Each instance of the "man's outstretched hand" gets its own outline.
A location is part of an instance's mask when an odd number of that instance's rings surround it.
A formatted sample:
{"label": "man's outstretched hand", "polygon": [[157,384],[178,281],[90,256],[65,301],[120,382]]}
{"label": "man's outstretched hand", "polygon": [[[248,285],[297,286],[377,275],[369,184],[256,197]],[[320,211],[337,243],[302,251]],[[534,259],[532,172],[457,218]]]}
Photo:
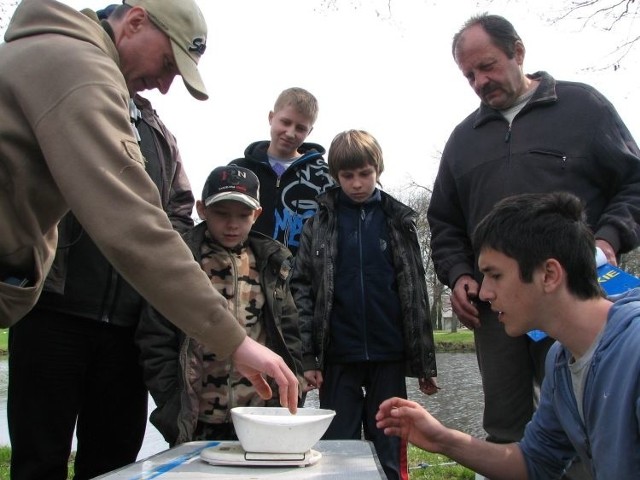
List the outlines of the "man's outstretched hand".
{"label": "man's outstretched hand", "polygon": [[282,358],[271,350],[248,337],[247,336],[231,356],[237,370],[250,381],[262,399],[268,399],[272,397],[273,392],[263,376],[266,375],[273,378],[279,386],[280,403],[283,407],[287,407],[292,414],[297,413],[298,395],[298,381],[295,375],[286,364]]}

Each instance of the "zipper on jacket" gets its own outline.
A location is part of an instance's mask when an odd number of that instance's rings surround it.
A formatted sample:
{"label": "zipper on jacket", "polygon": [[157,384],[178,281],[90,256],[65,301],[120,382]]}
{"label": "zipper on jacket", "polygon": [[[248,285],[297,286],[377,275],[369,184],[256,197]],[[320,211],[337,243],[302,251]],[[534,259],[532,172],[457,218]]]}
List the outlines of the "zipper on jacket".
{"label": "zipper on jacket", "polygon": [[189,397],[189,391],[187,386],[188,382],[190,369],[188,365],[188,361],[191,341],[186,334],[184,340],[180,346],[178,357],[179,366],[181,371],[181,375],[183,379],[183,384],[180,390],[179,401],[179,407],[177,419],[177,423],[178,435],[176,439],[176,443],[183,443],[191,440],[197,421],[198,413],[191,411]]}
{"label": "zipper on jacket", "polygon": [[364,307],[366,303],[364,296],[364,285],[363,262],[362,235],[362,225],[366,217],[365,206],[360,206],[360,222],[358,222],[358,243],[360,267],[360,290],[361,308],[363,331],[364,349],[365,359],[369,361],[367,334],[367,327],[365,311]]}
{"label": "zipper on jacket", "polygon": [[289,241],[291,229],[291,222],[289,222],[286,227],[284,231],[284,235],[282,243],[286,246],[285,247],[289,248]]}
{"label": "zipper on jacket", "polygon": [[[281,180],[281,176],[278,175],[275,171],[271,165],[269,161],[266,161],[266,167],[268,168],[272,175],[276,176],[276,181],[275,185],[277,190],[279,189]],[[282,173],[283,176],[286,171],[286,170]]]}
{"label": "zipper on jacket", "polygon": [[239,307],[239,300],[238,283],[239,285],[238,276],[238,270],[236,261],[235,254],[231,252],[227,252],[231,261],[231,265],[233,276],[234,299],[233,308],[233,314],[237,319]]}
{"label": "zipper on jacket", "polygon": [[[233,276],[234,299],[233,306],[233,315],[237,320],[238,316],[239,303],[238,280],[238,271],[236,261],[233,253],[226,251],[231,261],[231,268]],[[227,382],[228,394],[229,392],[227,409],[225,413],[225,421],[231,421],[231,410],[235,405],[235,397],[232,382],[232,374],[235,369],[233,361],[233,357],[229,357],[230,370],[229,370]],[[246,326],[242,325],[245,329],[246,329]]]}
{"label": "zipper on jacket", "polygon": [[100,321],[107,323],[109,323],[115,308],[116,297],[117,297],[119,275],[112,266],[109,266],[109,277],[110,277],[106,293],[104,299],[102,311],[100,317]]}
{"label": "zipper on jacket", "polygon": [[509,123],[507,132],[506,132],[504,141],[507,146],[507,165],[510,169],[511,167],[512,153],[512,144],[511,140],[512,134],[512,125],[513,124]]}
{"label": "zipper on jacket", "polygon": [[[593,392],[592,393],[593,379],[596,374],[594,370],[596,369],[595,361],[599,352],[599,347],[593,353],[589,368],[584,382],[582,400],[582,409],[584,418],[588,418],[589,412],[589,406],[588,400],[592,398]],[[590,441],[589,430],[586,421],[584,423],[584,429],[586,452],[589,459],[593,461],[592,449]]]}
{"label": "zipper on jacket", "polygon": [[548,156],[559,159],[561,163],[561,170],[565,170],[566,168],[567,156],[564,154],[560,152],[541,150],[531,150],[530,153],[533,154]]}

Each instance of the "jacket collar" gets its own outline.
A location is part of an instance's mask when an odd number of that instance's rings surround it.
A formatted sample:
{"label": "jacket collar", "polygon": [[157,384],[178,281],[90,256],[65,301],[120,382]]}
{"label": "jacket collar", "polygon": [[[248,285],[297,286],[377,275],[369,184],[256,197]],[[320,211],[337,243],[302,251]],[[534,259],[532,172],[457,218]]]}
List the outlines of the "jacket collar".
{"label": "jacket collar", "polygon": [[[393,217],[397,216],[405,221],[411,223],[417,221],[418,215],[416,211],[388,194],[379,188],[376,188],[376,193],[373,195],[377,197],[376,201],[379,202],[383,210],[389,217]],[[319,206],[324,209],[335,210],[337,203],[342,191],[339,186],[334,186],[318,196],[317,199]]]}
{"label": "jacket collar", "polygon": [[[637,321],[640,316],[640,289],[635,288],[630,290],[615,297],[615,301],[609,312],[604,332],[600,340],[599,345],[594,353],[592,362],[597,361],[600,356],[610,348],[615,348],[614,342],[620,335],[624,335],[631,322]],[[562,344],[561,351],[556,359],[555,368],[562,368],[571,356],[571,352]]]}
{"label": "jacket collar", "polygon": [[339,201],[344,205],[351,208],[369,207],[371,205],[381,202],[381,195],[380,191],[377,187],[370,197],[366,200],[364,202],[358,203],[355,202],[348,197],[340,187],[338,194]]}
{"label": "jacket collar", "polygon": [[[556,84],[556,80],[546,72],[540,71],[533,74],[527,74],[528,78],[541,81],[530,100],[524,107],[520,113],[524,112],[543,104],[552,103],[557,101]],[[477,128],[488,122],[493,120],[504,119],[503,115],[498,111],[481,102],[480,106],[476,112],[475,119],[473,123],[473,128]]]}
{"label": "jacket collar", "polygon": [[[245,158],[260,162],[268,165],[269,161],[267,153],[270,143],[270,141],[263,140],[251,143],[244,151]],[[323,156],[327,151],[319,144],[309,142],[305,142],[297,149],[302,155],[291,164],[294,165],[308,161]]]}
{"label": "jacket collar", "polygon": [[[287,259],[292,256],[290,251],[278,242],[274,241],[269,237],[251,229],[247,242],[243,245],[248,245],[255,253],[258,261],[267,260],[278,267]],[[185,242],[198,262],[200,262],[200,246],[204,240],[207,230],[207,224],[203,221],[182,235]],[[225,247],[220,246],[221,249]]]}

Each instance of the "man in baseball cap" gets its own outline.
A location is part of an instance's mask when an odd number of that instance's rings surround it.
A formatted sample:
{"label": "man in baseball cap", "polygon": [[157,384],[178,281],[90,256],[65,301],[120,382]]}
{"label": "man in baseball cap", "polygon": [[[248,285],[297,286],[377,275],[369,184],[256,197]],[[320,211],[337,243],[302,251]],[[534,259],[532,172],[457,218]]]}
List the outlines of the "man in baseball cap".
{"label": "man in baseball cap", "polygon": [[[207,26],[199,7],[191,0],[182,1],[170,0],[123,0],[123,4],[111,4],[95,12],[99,20],[104,21],[111,17],[115,21],[123,18],[125,12],[134,6],[144,9],[151,23],[159,30],[168,36],[177,70],[182,77],[186,87],[193,97],[199,100],[205,100],[209,97],[197,67],[200,58],[206,49]],[[107,22],[107,29],[112,31],[112,26]]]}
{"label": "man in baseball cap", "polygon": [[[22,0],[16,8],[0,48],[0,172],[11,172],[10,181],[0,181],[0,313],[0,326],[9,327],[22,320],[38,301],[57,250],[57,224],[70,209],[104,256],[131,286],[170,321],[215,353],[218,358],[230,358],[235,368],[253,384],[261,398],[270,398],[273,393],[266,376],[276,379],[281,404],[295,414],[298,403],[298,379],[281,357],[251,338],[228,309],[226,299],[215,289],[164,213],[157,188],[145,170],[145,159],[132,129],[128,100],[137,92],[156,88],[162,93],[167,93],[176,75],[182,75],[192,95],[203,100],[208,96],[196,67],[207,40],[203,17],[193,0],[127,0],[100,24],[96,12],[80,12],[56,0]],[[66,479],[67,460],[55,470]],[[49,473],[32,475],[33,480],[52,477]],[[76,469],[76,479],[92,478]],[[16,480],[26,480],[29,476],[11,475]]]}
{"label": "man in baseball cap", "polygon": [[169,37],[177,69],[182,77],[185,85],[193,97],[199,100],[205,100],[209,97],[197,67],[198,62],[206,49],[207,28],[205,20],[197,4],[192,0],[123,0],[123,4],[133,7],[141,7],[146,11],[152,23]]}

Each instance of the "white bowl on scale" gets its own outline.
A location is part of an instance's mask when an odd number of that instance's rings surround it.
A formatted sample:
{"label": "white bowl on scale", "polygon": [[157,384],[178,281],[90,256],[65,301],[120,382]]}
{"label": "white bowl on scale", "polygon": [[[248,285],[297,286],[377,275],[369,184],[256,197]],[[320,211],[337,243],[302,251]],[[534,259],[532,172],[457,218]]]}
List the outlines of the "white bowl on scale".
{"label": "white bowl on scale", "polygon": [[234,427],[242,448],[247,452],[276,453],[304,453],[310,450],[313,445],[318,442],[329,426],[335,414],[334,410],[309,408],[300,408],[294,416],[286,408],[278,407],[236,407],[231,409],[231,414]]}

